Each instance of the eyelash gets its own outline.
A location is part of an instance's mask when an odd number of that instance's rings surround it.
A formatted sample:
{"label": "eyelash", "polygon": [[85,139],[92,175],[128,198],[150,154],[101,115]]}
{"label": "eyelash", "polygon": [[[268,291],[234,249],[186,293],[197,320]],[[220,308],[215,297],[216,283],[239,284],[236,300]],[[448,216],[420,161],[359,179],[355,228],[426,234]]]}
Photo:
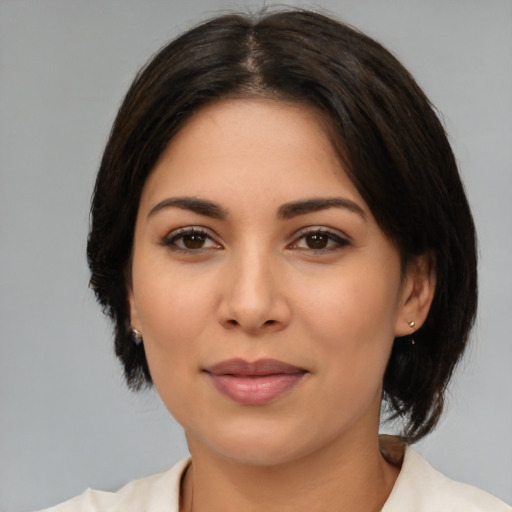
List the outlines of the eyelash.
{"label": "eyelash", "polygon": [[[168,234],[159,244],[168,248],[174,252],[191,253],[199,253],[213,249],[215,250],[222,249],[222,246],[215,240],[210,231],[202,227],[191,226],[178,229]],[[348,239],[338,234],[323,228],[313,227],[308,227],[294,235],[294,241],[287,245],[287,248],[320,255],[330,253],[351,244]],[[204,241],[208,240],[214,243],[217,247],[181,247],[176,243],[180,240],[182,240],[187,236],[191,237],[198,236]],[[319,248],[309,247],[299,247],[299,242],[308,236],[314,236],[325,237],[327,246]]]}
{"label": "eyelash", "polygon": [[221,248],[221,245],[217,242],[209,231],[201,227],[190,226],[188,227],[180,228],[170,233],[161,241],[161,245],[175,252],[192,253],[197,253],[212,249],[212,247],[203,248],[205,247],[189,248],[177,246],[177,240],[183,239],[187,236],[198,236],[210,241],[214,242],[217,247],[213,248],[216,249]]}
{"label": "eyelash", "polygon": [[[320,255],[330,253],[340,249],[351,244],[346,237],[332,231],[317,227],[308,227],[298,233],[295,237],[293,242],[288,246],[296,249],[305,251]],[[321,248],[306,247],[304,248],[297,247],[300,240],[304,239],[308,236],[316,236],[325,237],[327,240],[327,244],[331,243],[335,244],[333,245]]]}

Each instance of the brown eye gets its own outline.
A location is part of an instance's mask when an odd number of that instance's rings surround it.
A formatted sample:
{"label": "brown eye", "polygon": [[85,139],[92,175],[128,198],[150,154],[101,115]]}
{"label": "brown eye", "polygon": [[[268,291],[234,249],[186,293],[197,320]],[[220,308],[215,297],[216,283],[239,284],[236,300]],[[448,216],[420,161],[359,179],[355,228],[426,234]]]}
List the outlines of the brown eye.
{"label": "brown eye", "polygon": [[206,250],[220,249],[223,247],[215,241],[211,235],[200,227],[188,227],[184,228],[181,228],[171,233],[162,240],[161,244],[173,251],[187,251],[191,253],[195,251],[199,252]]}
{"label": "brown eye", "polygon": [[325,249],[329,242],[329,238],[327,235],[320,233],[309,233],[304,238],[308,248],[315,249]]}
{"label": "brown eye", "polygon": [[291,244],[290,248],[308,252],[309,251],[313,254],[322,254],[338,250],[350,244],[347,238],[336,232],[324,229],[319,229],[309,228],[308,231],[304,232]]}
{"label": "brown eye", "polygon": [[187,234],[182,236],[182,244],[184,248],[191,249],[199,249],[203,247],[207,238],[204,234],[200,233],[193,233]]}

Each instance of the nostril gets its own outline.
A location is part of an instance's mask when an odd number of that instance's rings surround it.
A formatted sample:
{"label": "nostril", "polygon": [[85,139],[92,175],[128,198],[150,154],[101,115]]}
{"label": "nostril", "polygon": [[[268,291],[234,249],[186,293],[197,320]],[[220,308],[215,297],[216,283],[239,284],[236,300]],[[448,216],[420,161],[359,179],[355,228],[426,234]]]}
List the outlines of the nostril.
{"label": "nostril", "polygon": [[277,322],[274,320],[268,320],[264,322],[264,325],[273,325]]}

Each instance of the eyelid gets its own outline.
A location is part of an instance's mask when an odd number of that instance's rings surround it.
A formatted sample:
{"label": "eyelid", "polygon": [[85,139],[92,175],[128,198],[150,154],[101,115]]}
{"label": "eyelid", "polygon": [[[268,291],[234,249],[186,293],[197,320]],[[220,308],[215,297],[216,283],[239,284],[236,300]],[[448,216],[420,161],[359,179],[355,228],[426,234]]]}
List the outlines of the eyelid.
{"label": "eyelid", "polygon": [[[203,226],[193,225],[188,226],[183,226],[175,229],[166,234],[159,242],[159,244],[176,252],[197,253],[204,251],[223,248],[222,244],[218,240],[219,237],[211,230]],[[176,245],[175,241],[181,237],[188,235],[193,235],[195,234],[199,234],[204,236],[213,242],[218,247],[209,247],[194,249],[190,249],[182,248]]]}
{"label": "eyelid", "polygon": [[322,249],[306,248],[300,248],[296,247],[297,250],[302,250],[317,253],[328,253],[352,244],[351,238],[340,230],[324,226],[307,226],[295,232],[292,237],[292,240],[287,247],[291,247],[296,246],[299,240],[300,240],[309,234],[319,234],[327,236],[329,239],[337,244],[335,247],[327,247]]}

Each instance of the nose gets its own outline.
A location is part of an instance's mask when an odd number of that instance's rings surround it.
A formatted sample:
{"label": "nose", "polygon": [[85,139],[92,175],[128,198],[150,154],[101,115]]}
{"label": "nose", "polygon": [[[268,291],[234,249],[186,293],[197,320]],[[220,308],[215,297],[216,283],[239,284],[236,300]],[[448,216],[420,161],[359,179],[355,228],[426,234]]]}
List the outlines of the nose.
{"label": "nose", "polygon": [[278,267],[278,262],[262,251],[245,249],[243,253],[232,259],[226,266],[222,298],[219,308],[219,320],[224,327],[230,329],[239,329],[251,335],[281,331],[289,324],[291,313],[282,281],[283,277]]}

